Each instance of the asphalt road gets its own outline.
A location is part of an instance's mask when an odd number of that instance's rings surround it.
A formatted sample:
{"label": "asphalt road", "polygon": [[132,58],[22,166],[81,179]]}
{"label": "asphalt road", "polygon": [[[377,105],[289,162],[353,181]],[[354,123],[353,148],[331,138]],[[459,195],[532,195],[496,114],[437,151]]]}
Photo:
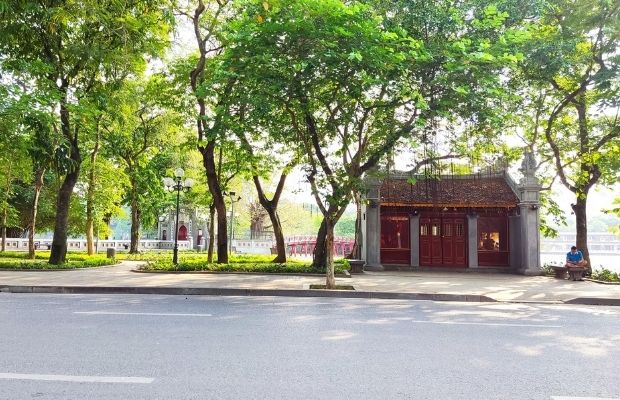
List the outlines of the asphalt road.
{"label": "asphalt road", "polygon": [[620,307],[473,303],[448,303],[341,299],[161,296],[145,295],[45,295],[0,293],[0,399],[543,399],[606,398],[620,399]]}

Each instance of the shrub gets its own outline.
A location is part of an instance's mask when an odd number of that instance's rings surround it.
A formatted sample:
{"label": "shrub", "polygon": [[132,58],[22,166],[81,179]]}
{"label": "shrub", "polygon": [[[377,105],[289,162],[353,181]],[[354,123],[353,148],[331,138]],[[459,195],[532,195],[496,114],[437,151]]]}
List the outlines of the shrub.
{"label": "shrub", "polygon": [[554,275],[555,273],[552,268],[552,266],[555,266],[555,264],[545,263],[542,267],[543,274],[546,275]]}
{"label": "shrub", "polygon": [[76,255],[71,253],[67,258],[67,262],[59,265],[53,265],[49,264],[44,260],[38,258],[35,260],[24,260],[23,257],[21,259],[17,257],[13,258],[0,258],[0,269],[44,270],[49,269],[72,269],[96,267],[115,264],[116,260],[107,258],[104,256],[89,256],[85,254]]}
{"label": "shrub", "polygon": [[[0,252],[0,258],[22,259],[29,259],[28,254],[27,252],[17,251],[7,251],[3,252]],[[47,251],[37,251],[35,254],[36,259],[48,259],[51,252]]]}
{"label": "shrub", "polygon": [[[324,273],[325,271],[316,270],[310,263],[298,261],[283,263],[255,262],[232,263],[226,264],[207,263],[201,260],[186,260],[184,259],[175,267],[170,260],[149,261],[142,269],[146,270],[171,271],[209,271],[232,272],[280,273]],[[343,273],[347,269],[343,263],[335,264],[335,269],[336,273]]]}
{"label": "shrub", "polygon": [[620,275],[618,272],[614,272],[610,270],[605,268],[600,268],[602,269],[597,269],[593,271],[591,275],[592,279],[609,282],[620,282]]}

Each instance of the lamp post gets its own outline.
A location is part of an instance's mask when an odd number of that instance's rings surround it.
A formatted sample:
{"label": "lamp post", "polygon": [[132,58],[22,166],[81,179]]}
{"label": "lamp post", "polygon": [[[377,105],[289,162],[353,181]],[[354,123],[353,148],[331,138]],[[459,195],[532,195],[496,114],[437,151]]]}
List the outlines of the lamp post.
{"label": "lamp post", "polygon": [[189,191],[194,183],[193,179],[189,178],[183,181],[184,172],[182,168],[177,168],[174,172],[175,177],[171,178],[167,177],[163,179],[163,183],[166,190],[171,192],[173,191],[177,191],[176,202],[175,238],[174,240],[173,257],[173,263],[176,267],[178,263],[178,232],[179,228],[178,224],[179,220],[179,208],[180,192],[183,190]]}
{"label": "lamp post", "polygon": [[229,253],[232,253],[232,240],[234,237],[233,230],[234,232],[234,203],[239,201],[242,198],[238,195],[235,200],[236,192],[234,191],[227,192],[229,193],[224,192],[224,194],[229,196],[230,197],[231,205],[231,222],[229,236]]}

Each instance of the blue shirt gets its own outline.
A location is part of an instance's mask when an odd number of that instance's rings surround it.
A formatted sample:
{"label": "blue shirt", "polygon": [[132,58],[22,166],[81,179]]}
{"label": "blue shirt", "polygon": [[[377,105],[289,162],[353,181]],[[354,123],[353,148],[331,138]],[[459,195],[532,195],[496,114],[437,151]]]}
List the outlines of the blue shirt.
{"label": "blue shirt", "polygon": [[582,260],[583,258],[582,252],[581,251],[577,251],[573,254],[572,252],[568,252],[566,257],[568,262],[578,262]]}

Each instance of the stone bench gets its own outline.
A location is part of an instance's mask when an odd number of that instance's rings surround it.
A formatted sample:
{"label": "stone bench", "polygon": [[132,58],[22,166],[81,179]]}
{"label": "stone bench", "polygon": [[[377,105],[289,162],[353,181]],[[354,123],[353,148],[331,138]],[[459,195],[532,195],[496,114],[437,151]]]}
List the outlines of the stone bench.
{"label": "stone bench", "polygon": [[560,279],[565,279],[567,274],[568,268],[564,266],[551,266],[551,267],[555,274],[555,278]]}
{"label": "stone bench", "polygon": [[569,280],[577,281],[583,280],[582,278],[586,271],[586,266],[580,267],[553,266],[551,267],[555,274],[555,278],[560,279],[566,279],[567,275]]}
{"label": "stone bench", "polygon": [[569,279],[570,280],[577,281],[581,281],[585,272],[586,272],[586,268],[584,267],[566,267],[568,271]]}

